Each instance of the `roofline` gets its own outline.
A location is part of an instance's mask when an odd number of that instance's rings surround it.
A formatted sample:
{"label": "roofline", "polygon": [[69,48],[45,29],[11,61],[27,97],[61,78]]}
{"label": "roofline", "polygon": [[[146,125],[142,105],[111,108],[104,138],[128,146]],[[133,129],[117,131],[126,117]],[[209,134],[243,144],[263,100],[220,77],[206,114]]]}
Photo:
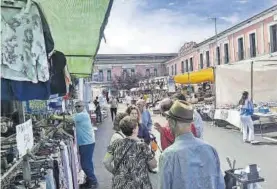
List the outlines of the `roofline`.
{"label": "roofline", "polygon": [[176,56],[179,54],[177,53],[143,53],[141,54],[97,54],[96,58],[99,57],[106,57],[113,56],[115,57],[124,56],[128,57],[126,56]]}
{"label": "roofline", "polygon": [[[239,23],[234,26],[227,29],[223,31],[218,34],[217,33],[217,38],[218,38],[229,32],[239,28],[240,27],[252,21],[253,20],[257,19],[267,14],[268,13],[272,12],[276,10],[277,10],[277,5],[275,5],[271,7],[262,12],[251,17]],[[211,37],[206,40],[203,41],[197,44],[196,48],[201,46],[215,39],[216,35],[215,35]]]}

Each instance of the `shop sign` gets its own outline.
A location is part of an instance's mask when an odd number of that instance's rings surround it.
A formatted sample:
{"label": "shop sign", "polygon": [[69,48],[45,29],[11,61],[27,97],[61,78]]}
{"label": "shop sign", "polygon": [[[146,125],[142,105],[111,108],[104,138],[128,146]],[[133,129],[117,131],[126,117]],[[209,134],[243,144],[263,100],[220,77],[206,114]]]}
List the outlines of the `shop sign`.
{"label": "shop sign", "polygon": [[168,80],[168,92],[172,93],[176,92],[175,82],[174,79],[170,77]]}
{"label": "shop sign", "polygon": [[33,148],[34,142],[33,135],[32,124],[32,120],[30,119],[24,123],[21,124],[16,126],[16,136],[17,148],[19,153],[19,157],[21,157],[27,154],[28,150],[30,150]]}

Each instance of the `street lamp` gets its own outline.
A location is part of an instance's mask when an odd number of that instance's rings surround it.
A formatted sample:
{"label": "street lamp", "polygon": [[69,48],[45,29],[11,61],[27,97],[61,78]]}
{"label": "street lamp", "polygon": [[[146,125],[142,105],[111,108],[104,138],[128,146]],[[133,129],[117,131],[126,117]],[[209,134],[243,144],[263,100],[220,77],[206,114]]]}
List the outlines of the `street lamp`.
{"label": "street lamp", "polygon": [[215,51],[215,57],[214,55],[215,59],[214,57],[215,61],[214,64],[215,66],[217,61],[215,60],[217,60],[216,53],[217,45],[218,41],[217,26],[217,18],[216,17],[212,17],[209,19],[214,20],[215,35],[215,42],[216,46]]}

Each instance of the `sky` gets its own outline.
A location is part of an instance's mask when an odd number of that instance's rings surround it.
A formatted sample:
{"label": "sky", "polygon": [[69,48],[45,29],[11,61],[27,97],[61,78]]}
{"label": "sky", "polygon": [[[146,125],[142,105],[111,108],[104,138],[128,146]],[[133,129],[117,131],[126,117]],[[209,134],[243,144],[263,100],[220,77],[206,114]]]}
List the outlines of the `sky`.
{"label": "sky", "polygon": [[114,0],[114,2],[105,32],[106,43],[102,38],[99,54],[127,54],[131,53],[135,54],[142,53],[177,53],[182,45],[186,42],[194,41],[198,43],[214,35],[215,33],[215,26],[214,22],[211,18],[217,17],[217,26],[218,32],[222,31],[277,4],[277,0]]}

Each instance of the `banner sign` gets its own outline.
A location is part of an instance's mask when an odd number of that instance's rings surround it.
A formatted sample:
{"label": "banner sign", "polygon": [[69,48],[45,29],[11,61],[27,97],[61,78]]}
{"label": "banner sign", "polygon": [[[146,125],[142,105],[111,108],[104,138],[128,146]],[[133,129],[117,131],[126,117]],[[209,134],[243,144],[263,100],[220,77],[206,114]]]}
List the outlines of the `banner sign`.
{"label": "banner sign", "polygon": [[30,101],[26,101],[25,106],[25,111],[30,114],[38,114],[47,113],[47,102],[42,100],[32,100]]}
{"label": "banner sign", "polygon": [[32,120],[30,119],[24,123],[21,124],[16,126],[16,136],[17,148],[19,152],[19,157],[21,157],[27,154],[27,151],[32,149],[34,144],[33,132],[32,127]]}
{"label": "banner sign", "polygon": [[172,93],[176,92],[175,83],[174,79],[170,77],[168,80],[168,92]]}

